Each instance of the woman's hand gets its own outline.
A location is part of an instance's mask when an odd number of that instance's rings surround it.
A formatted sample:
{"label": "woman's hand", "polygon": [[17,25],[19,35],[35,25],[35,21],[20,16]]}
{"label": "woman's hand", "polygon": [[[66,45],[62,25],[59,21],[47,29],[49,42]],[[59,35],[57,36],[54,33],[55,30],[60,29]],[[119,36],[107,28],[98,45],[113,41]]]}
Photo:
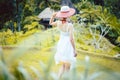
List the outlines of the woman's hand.
{"label": "woman's hand", "polygon": [[57,24],[57,22],[54,22],[54,18],[56,17],[57,12],[53,13],[50,19],[49,24],[53,26],[56,26]]}
{"label": "woman's hand", "polygon": [[56,12],[52,14],[52,17],[56,17],[57,12]]}
{"label": "woman's hand", "polygon": [[78,56],[77,55],[77,53],[75,49],[74,51],[74,57]]}

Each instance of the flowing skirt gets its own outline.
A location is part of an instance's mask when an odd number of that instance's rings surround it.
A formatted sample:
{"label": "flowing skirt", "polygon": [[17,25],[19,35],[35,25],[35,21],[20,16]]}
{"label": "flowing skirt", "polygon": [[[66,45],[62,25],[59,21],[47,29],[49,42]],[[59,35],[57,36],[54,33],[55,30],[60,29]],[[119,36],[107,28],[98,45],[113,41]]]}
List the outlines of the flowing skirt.
{"label": "flowing skirt", "polygon": [[58,64],[62,62],[67,63],[74,64],[76,61],[76,57],[74,57],[74,50],[72,45],[70,41],[70,37],[68,36],[63,36],[61,35],[57,45],[57,50],[55,56],[54,56],[56,64]]}

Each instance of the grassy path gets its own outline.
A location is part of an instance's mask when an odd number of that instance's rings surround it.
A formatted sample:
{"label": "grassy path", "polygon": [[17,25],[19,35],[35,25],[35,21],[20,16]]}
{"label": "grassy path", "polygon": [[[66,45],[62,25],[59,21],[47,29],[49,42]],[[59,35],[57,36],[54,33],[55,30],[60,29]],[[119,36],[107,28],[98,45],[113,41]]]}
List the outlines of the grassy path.
{"label": "grassy path", "polygon": [[[56,73],[57,73],[60,66],[61,65],[55,65],[53,56],[54,56],[55,51],[54,47],[50,47],[54,45],[49,45],[48,48],[46,44],[46,46],[43,47],[45,48],[40,48],[40,44],[37,43],[41,43],[41,44],[48,39],[51,38],[50,33],[53,34],[50,32],[49,31],[52,31],[50,30],[48,31],[46,32],[47,31],[40,33],[33,34],[32,36],[31,36],[20,45],[22,47],[12,48],[13,49],[4,47],[3,50],[6,62],[7,62],[13,67],[14,67],[20,63],[22,62],[25,68],[30,74],[31,75],[34,77],[35,77],[34,73],[31,69],[31,67],[34,67],[41,72],[44,72],[42,66],[49,65],[51,65],[50,70],[51,71],[55,72]],[[118,60],[110,58],[102,57],[89,54],[86,52],[82,51],[78,51],[77,62],[78,60],[78,66],[76,67],[77,71],[81,73],[81,74],[84,73],[85,67],[85,57],[87,54],[90,58],[90,69],[89,74],[94,74],[92,73],[100,71],[104,71],[107,73],[104,76],[104,77],[108,77],[106,68],[109,69],[111,71],[120,72],[120,60]],[[115,78],[113,77],[111,77],[111,80]],[[43,73],[40,74],[43,75]],[[99,80],[98,78],[97,80]],[[103,67],[100,67],[101,66]],[[13,71],[14,73],[14,70]]]}
{"label": "grassy path", "polygon": [[[30,49],[23,54],[25,55],[23,55],[14,61],[12,63],[12,67],[16,67],[14,66],[18,65],[18,63],[22,62],[25,68],[30,74],[31,75],[34,77],[36,76],[34,74],[30,67],[34,66],[32,67],[34,67],[41,72],[41,76],[43,74],[43,70],[41,62],[47,66],[49,64],[51,64],[50,71],[57,73],[60,66],[61,65],[55,65],[53,56],[55,52],[53,49],[49,48],[45,49],[47,50],[42,49],[44,50],[38,49]],[[99,57],[95,56],[89,55],[90,59],[90,65],[91,63],[90,67],[89,74],[93,74],[93,73],[101,71],[105,71],[106,73],[104,74],[105,78],[109,76],[107,75],[111,76],[106,72],[110,70],[111,71],[111,70],[116,72],[120,72],[120,67],[119,69],[120,64],[120,60],[113,60],[106,58]],[[82,74],[84,73],[85,67],[85,56],[88,55],[88,54],[81,52],[79,53],[78,54],[77,59],[79,63],[77,67],[77,71],[81,73]],[[4,49],[4,53],[6,57],[7,58],[8,58],[10,54],[7,53],[11,52],[11,49]],[[52,59],[49,58],[53,57],[52,58]],[[107,70],[108,68],[109,70]],[[112,79],[114,79],[113,77]]]}

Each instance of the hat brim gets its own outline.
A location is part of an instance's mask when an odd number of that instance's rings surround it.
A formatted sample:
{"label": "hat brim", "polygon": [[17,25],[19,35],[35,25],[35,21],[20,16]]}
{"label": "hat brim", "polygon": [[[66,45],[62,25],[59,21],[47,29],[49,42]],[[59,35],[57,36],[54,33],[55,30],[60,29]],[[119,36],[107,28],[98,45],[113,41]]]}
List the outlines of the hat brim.
{"label": "hat brim", "polygon": [[56,17],[61,18],[66,18],[71,16],[74,15],[75,11],[75,9],[71,8],[70,8],[68,12],[60,12],[62,11],[57,12]]}

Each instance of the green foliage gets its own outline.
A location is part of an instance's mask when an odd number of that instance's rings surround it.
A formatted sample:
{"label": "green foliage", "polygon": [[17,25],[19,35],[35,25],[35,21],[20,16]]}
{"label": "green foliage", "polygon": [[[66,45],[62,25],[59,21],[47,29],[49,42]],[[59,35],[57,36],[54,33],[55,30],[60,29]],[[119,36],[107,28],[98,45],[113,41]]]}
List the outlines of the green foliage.
{"label": "green foliage", "polygon": [[80,16],[77,14],[75,15],[70,17],[70,19],[73,21],[71,22],[78,23],[78,21],[79,20],[76,18]]}
{"label": "green foliage", "polygon": [[[53,56],[54,50],[52,46],[55,45],[56,41],[58,41],[58,31],[55,27],[54,29],[50,29],[41,33],[37,33],[31,36],[24,42],[17,47],[12,50],[11,53],[7,51],[8,52],[4,51],[9,55],[5,55],[4,53],[4,59],[6,64],[3,63],[5,62],[0,62],[0,65],[2,71],[0,71],[0,78],[2,78],[4,80],[6,78],[14,80],[14,79],[27,80],[32,80],[36,79],[45,80],[51,79],[52,80],[56,80],[58,79],[56,71],[59,68],[53,64]],[[85,80],[102,78],[102,80],[105,80],[109,78],[107,75],[104,79],[101,75],[109,74],[110,77],[111,75],[113,79],[119,80],[119,74],[114,72],[106,68],[104,70],[104,67],[96,66],[96,63],[95,65],[90,63],[89,58],[90,57],[86,57],[84,62],[84,59],[83,62],[78,58],[78,62],[76,68],[72,69],[69,73],[65,73],[62,78],[62,79],[66,79],[69,80],[74,79],[79,80],[77,79]],[[83,27],[81,28],[79,25],[75,27],[75,35],[76,40],[80,40],[83,39],[82,42],[84,43],[78,42],[76,42],[77,49],[79,49],[85,50],[89,52],[91,49],[91,53],[93,48],[88,44],[87,46],[86,42],[88,42],[85,40],[90,40],[91,36],[89,35],[89,31],[85,30],[87,29]],[[83,56],[82,55],[78,53],[78,57]],[[101,69],[98,71],[96,71],[96,69]],[[116,77],[112,76],[113,73]],[[76,33],[78,31],[80,31],[80,33]],[[33,47],[37,45],[39,47]],[[3,73],[7,73],[8,74],[3,74]],[[101,52],[101,51],[99,53],[103,54]],[[1,67],[2,65],[5,67]],[[96,61],[97,59],[93,60]],[[106,42],[105,40],[104,44]],[[106,49],[105,52],[106,54]],[[67,77],[70,76],[72,77]],[[1,52],[1,48],[0,50]],[[96,52],[98,52],[97,50]],[[80,53],[82,53],[81,51]],[[84,52],[83,54],[85,54]],[[1,53],[0,55],[1,57]],[[3,61],[2,59],[1,61]],[[111,67],[110,65],[109,67]],[[38,40],[39,39],[41,40]],[[80,48],[79,47],[80,45]],[[101,58],[100,59],[101,61]],[[103,61],[102,62],[103,64]],[[95,69],[92,69],[93,68]]]}
{"label": "green foliage", "polygon": [[120,42],[120,35],[117,39],[117,42]]}
{"label": "green foliage", "polygon": [[[28,47],[22,47],[24,48],[19,47],[13,51],[15,53],[9,53],[13,56],[9,56],[5,58],[6,64],[1,61],[0,62],[0,68],[1,66],[0,73],[0,79],[3,80],[17,80],[15,79],[24,80],[36,80],[34,79],[41,80],[49,80],[47,79],[54,80],[58,80],[58,78],[57,74],[55,70],[56,67],[58,71],[58,69],[59,67],[54,65],[53,62],[53,55],[55,54],[47,55],[50,54],[50,50],[47,54],[45,50],[43,54],[42,50],[40,50],[41,52],[35,53],[31,52],[33,53],[31,55],[30,50],[32,46]],[[92,58],[88,56],[83,56],[83,60],[78,59],[78,61],[75,68],[71,69],[70,71],[63,74],[62,79],[65,80],[65,79],[69,80],[73,79],[78,80],[78,79],[83,80],[87,80],[100,79],[105,80],[110,78],[117,80],[119,80],[119,73],[113,71],[107,68],[97,64],[93,63],[91,63]],[[28,52],[29,50],[29,53],[25,54],[23,54],[27,51]],[[34,52],[36,52],[35,50]],[[21,55],[21,59],[20,57]],[[18,59],[19,57],[19,61]],[[35,57],[32,57],[33,56]]]}
{"label": "green foliage", "polygon": [[[104,36],[110,40],[110,43],[111,41],[114,45],[118,44],[116,42],[117,36],[118,38],[120,31],[119,33],[120,29],[118,28],[120,24],[119,21],[116,16],[110,13],[109,11],[110,10],[104,7],[104,9],[102,6],[98,6],[90,3],[91,2],[85,1],[84,1],[79,5],[76,4],[76,5],[80,11],[79,14],[80,12],[80,14],[73,16],[72,19],[73,21],[79,23],[84,26],[87,27],[89,27],[90,28],[91,32],[93,35],[94,33],[94,31],[98,31],[99,30],[101,36]],[[90,5],[86,7],[81,7],[85,4],[86,5]],[[94,42],[97,40],[97,38],[96,40],[94,36],[93,40],[94,38]],[[100,42],[100,40],[96,41],[99,42]],[[93,29],[91,29],[91,28],[95,28]],[[97,45],[99,46],[98,43]]]}
{"label": "green foliage", "polygon": [[[9,29],[5,32],[2,32],[0,36],[1,37],[0,42],[2,45],[12,45],[17,43],[17,40],[19,35],[15,36],[17,35],[15,34],[10,30]],[[11,36],[12,36],[12,37],[11,38]]]}
{"label": "green foliage", "polygon": [[[25,2],[24,0],[20,0],[19,1],[17,0],[17,1],[16,0],[14,1],[15,0],[7,1],[7,4],[6,4],[6,1],[5,2],[3,1],[3,2],[0,2],[0,4],[3,4],[3,5],[1,5],[1,9],[4,9],[4,10],[1,11],[0,14],[1,17],[0,19],[1,19],[0,21],[2,22],[0,24],[2,25],[0,26],[1,28],[0,29],[6,29],[7,28],[8,29],[8,28],[11,29],[14,32],[14,30],[16,30],[16,31],[21,31],[23,29],[24,22],[23,22],[24,20],[27,16],[31,16],[31,15],[38,15],[39,12],[40,12],[40,9],[38,8],[38,2],[36,0],[26,0]],[[13,23],[16,23],[16,29],[14,29],[14,26],[11,25],[11,22],[13,24]],[[4,24],[9,23],[9,25],[8,25],[9,27],[8,27]],[[1,13],[2,11],[5,11],[4,13]],[[4,6],[9,5],[7,7],[4,7]],[[4,14],[5,16],[1,15]],[[4,9],[4,8],[6,8],[6,9]],[[5,10],[7,10],[6,12]],[[6,5],[5,4],[6,4]],[[3,7],[3,8],[2,8]],[[3,19],[2,19],[3,18]]]}
{"label": "green foliage", "polygon": [[24,28],[23,27],[24,33],[31,30],[35,29],[39,29],[40,30],[44,29],[44,26],[40,25],[39,22],[40,19],[36,16],[28,16],[28,18],[27,16],[23,22]]}
{"label": "green foliage", "polygon": [[5,45],[17,45],[23,41],[25,40],[23,39],[25,39],[29,36],[37,32],[38,31],[39,32],[41,31],[37,29],[39,28],[35,29],[28,30],[26,33],[23,33],[23,31],[18,32],[14,32],[14,33],[9,29],[6,31],[0,33],[0,38],[1,36],[0,40],[0,44],[4,46]]}
{"label": "green foliage", "polygon": [[76,45],[77,49],[79,49],[90,52],[96,52],[96,54],[102,54],[112,56],[116,54],[118,52],[113,50],[114,46],[106,39],[100,35],[99,36],[100,32],[96,30],[97,31],[93,30],[94,31],[96,32],[92,32],[92,33],[91,35],[90,28],[89,27],[85,27],[80,24],[77,23],[77,24],[78,25],[74,24],[75,28],[75,35],[76,39],[75,37]]}
{"label": "green foliage", "polygon": [[117,46],[112,49],[116,51],[119,53],[120,53],[120,47],[117,47]]}
{"label": "green foliage", "polygon": [[[54,80],[58,80],[57,75],[52,69],[53,63],[52,65],[53,53],[49,60],[46,59],[48,59],[48,55],[51,55],[53,49],[51,48],[56,42],[59,38],[58,35],[58,31],[55,29],[50,29],[46,31],[42,32],[39,32],[38,29],[43,29],[43,26],[39,25],[38,21],[40,20],[35,16],[32,16],[38,14],[40,9],[36,6],[38,6],[42,9],[49,6],[57,11],[59,7],[59,1],[53,0],[26,0],[26,1],[22,3],[18,1],[18,4],[14,4],[18,6],[17,10],[18,8],[17,18],[12,20],[7,21],[9,22],[3,21],[1,22],[6,22],[3,29],[0,33],[0,44],[5,45],[10,45],[17,44],[21,42],[23,42],[23,44],[22,44],[11,53],[7,52],[9,54],[8,57],[4,57],[0,46],[0,68],[0,79],[3,80],[12,80],[16,79],[23,80],[36,80],[34,79],[47,80],[49,79]],[[119,23],[118,19],[113,15],[109,13],[109,10],[105,8],[104,9],[100,6],[91,5],[91,3],[86,0],[77,0],[82,2],[81,3],[77,3],[74,1],[76,3],[75,6],[80,10],[80,14],[76,15],[71,18],[75,24],[74,23],[75,29],[75,38],[76,46],[77,50],[82,50],[86,52],[82,54],[84,54],[90,52],[93,54],[112,56],[119,52],[120,51],[119,47],[115,47],[107,40],[103,37],[101,41],[100,42],[101,44],[99,45],[100,49],[96,51],[95,45],[96,47],[94,39],[93,41],[93,36],[94,35],[90,34],[89,28],[90,29],[95,33],[95,36],[94,36],[96,40],[99,40],[99,37],[101,37],[100,33],[98,30],[94,31],[96,29],[98,29],[98,26],[102,26],[103,30],[106,27],[110,27],[115,30],[116,30],[117,33],[115,33],[111,31],[109,35],[114,36],[117,34],[120,34]],[[97,67],[93,66],[93,64],[90,65],[88,57],[87,57],[84,62],[78,62],[76,69],[74,69],[69,73],[65,73],[63,76],[63,80],[74,80],[72,79],[79,80],[77,79],[84,80],[91,80],[98,79],[105,80],[110,78],[111,80],[111,77],[116,80],[120,80],[119,74],[112,71],[108,71],[108,69],[105,69],[105,71],[101,70],[97,72],[93,71],[96,69],[101,69]],[[33,49],[33,45],[34,46],[38,46],[39,48],[34,48],[36,50],[40,49],[40,52],[37,53],[33,51],[31,55],[29,51],[28,53],[32,56],[22,56],[24,53],[32,49]],[[81,24],[78,24],[78,17],[85,18],[90,22],[85,26]],[[17,31],[18,27],[20,27],[22,31],[18,32]],[[90,74],[89,72],[90,68],[94,68],[91,72]],[[86,69],[83,69],[83,72],[79,70],[82,67]],[[103,65],[104,65],[108,62],[102,61]],[[102,77],[106,75],[104,74],[108,75],[109,74],[110,75],[104,78]],[[35,60],[35,65],[31,62]],[[107,66],[111,67],[113,63]],[[95,62],[98,59],[94,59]],[[12,16],[13,17],[11,14],[10,20]],[[84,20],[82,23],[84,24]],[[118,40],[116,41],[119,41],[119,37]],[[28,62],[24,62],[27,61],[28,59]],[[28,39],[26,40],[23,39]],[[40,56],[43,55],[42,57]],[[38,62],[39,64],[36,63]]]}
{"label": "green foliage", "polygon": [[55,3],[51,3],[51,7],[50,5],[51,9],[57,10],[60,10],[60,5]]}
{"label": "green foliage", "polygon": [[89,2],[86,0],[81,0],[81,2],[78,1],[76,4],[73,5],[80,11],[82,10],[80,9],[90,8],[91,6],[90,2]]}
{"label": "green foliage", "polygon": [[[18,43],[24,39],[26,37],[31,36],[29,35],[36,33],[34,32],[41,31],[44,27],[43,26],[39,24],[39,20],[41,20],[36,16],[29,16],[25,18],[24,21],[21,22],[23,22],[22,27],[23,27],[21,31],[19,33],[17,30],[18,26],[17,28],[17,23],[12,21],[6,22],[4,27],[6,27],[2,30],[1,30],[0,34],[1,40],[0,38],[0,43],[3,45],[13,45]],[[21,37],[23,38],[20,38]]]}
{"label": "green foliage", "polygon": [[24,19],[23,24],[23,25],[28,24],[30,24],[34,21],[38,22],[40,19],[36,16],[28,16]]}
{"label": "green foliage", "polygon": [[38,15],[40,11],[40,8],[38,6],[40,2],[40,0],[26,0],[26,3],[24,9],[25,12],[24,13],[25,16]]}
{"label": "green foliage", "polygon": [[51,7],[53,9],[58,10],[60,7],[59,3],[60,5],[60,0],[42,0],[39,5],[39,8],[42,9],[43,9],[47,7]]}
{"label": "green foliage", "polygon": [[105,0],[104,3],[105,3],[105,7],[107,7],[112,14],[115,14],[119,19],[120,17],[120,15],[119,17],[120,13],[120,4],[119,6],[120,1],[118,0],[113,0],[115,1],[111,0]]}

